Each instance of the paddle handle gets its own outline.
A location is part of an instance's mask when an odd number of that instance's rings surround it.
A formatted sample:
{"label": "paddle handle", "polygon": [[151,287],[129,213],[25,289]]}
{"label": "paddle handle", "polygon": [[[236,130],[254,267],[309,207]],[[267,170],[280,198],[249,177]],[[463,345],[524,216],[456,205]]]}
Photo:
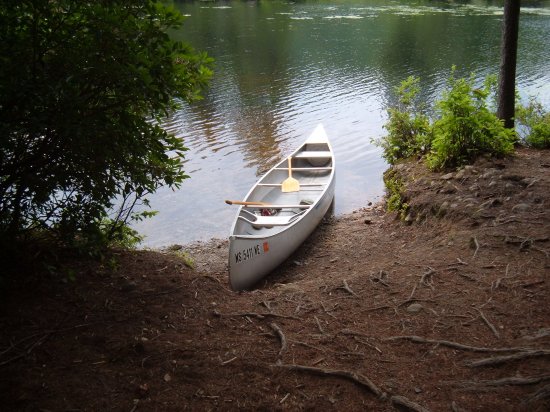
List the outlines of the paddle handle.
{"label": "paddle handle", "polygon": [[288,164],[289,178],[292,178],[291,160],[291,157],[288,157]]}
{"label": "paddle handle", "polygon": [[260,206],[267,205],[267,203],[259,202],[251,202],[243,201],[229,200],[225,200],[225,204],[226,203],[230,205],[241,205]]}

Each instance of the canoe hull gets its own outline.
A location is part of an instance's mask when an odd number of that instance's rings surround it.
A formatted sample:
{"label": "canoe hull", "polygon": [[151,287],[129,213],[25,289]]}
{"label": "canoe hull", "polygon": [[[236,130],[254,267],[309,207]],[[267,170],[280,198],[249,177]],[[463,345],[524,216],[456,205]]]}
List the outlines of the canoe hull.
{"label": "canoe hull", "polygon": [[334,195],[334,181],[325,193],[323,198],[302,220],[288,229],[268,237],[258,237],[230,236],[229,259],[231,287],[235,290],[240,290],[249,288],[270,273],[290,256],[307,238],[319,224],[327,212],[332,202]]}
{"label": "canoe hull", "polygon": [[[248,289],[270,273],[283,262],[303,243],[319,224],[329,209],[334,198],[334,167],[331,172],[326,172],[325,186],[308,210],[298,219],[281,230],[258,230],[257,236],[253,230],[247,234],[239,234],[237,228],[239,224],[239,217],[234,224],[229,244],[229,275],[231,287],[235,290]],[[254,187],[245,198],[249,201],[254,199]],[[330,163],[334,166],[333,156]],[[323,135],[325,130],[321,128]]]}

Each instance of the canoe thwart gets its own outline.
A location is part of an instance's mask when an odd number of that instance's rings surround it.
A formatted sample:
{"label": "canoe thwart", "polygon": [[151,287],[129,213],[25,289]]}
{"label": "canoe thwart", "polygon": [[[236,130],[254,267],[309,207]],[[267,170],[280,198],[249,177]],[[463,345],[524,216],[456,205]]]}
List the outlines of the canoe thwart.
{"label": "canoe thwart", "polygon": [[306,211],[302,209],[302,211],[296,214],[288,216],[265,216],[255,215],[251,213],[246,213],[251,216],[254,220],[251,220],[243,216],[239,216],[238,218],[247,222],[256,227],[262,227],[285,226],[290,224],[293,222],[301,215]]}
{"label": "canoe thwart", "polygon": [[[293,167],[292,170],[295,171],[328,171],[332,170],[332,167],[320,167],[313,166],[309,167]],[[288,168],[280,167],[276,167],[272,170],[288,170]]]}
{"label": "canoe thwart", "polygon": [[249,205],[243,205],[247,208],[262,208],[283,209],[291,209],[295,208],[306,209],[310,208],[311,205],[307,204],[267,204],[259,205],[251,204]]}
{"label": "canoe thwart", "polygon": [[[326,186],[327,183],[311,183],[307,184],[300,184],[300,187],[309,187]],[[257,186],[272,187],[278,187],[282,186],[282,184],[274,183],[258,183]]]}
{"label": "canoe thwart", "polygon": [[331,158],[333,154],[329,151],[303,151],[295,154],[293,157],[298,159],[319,158]]}

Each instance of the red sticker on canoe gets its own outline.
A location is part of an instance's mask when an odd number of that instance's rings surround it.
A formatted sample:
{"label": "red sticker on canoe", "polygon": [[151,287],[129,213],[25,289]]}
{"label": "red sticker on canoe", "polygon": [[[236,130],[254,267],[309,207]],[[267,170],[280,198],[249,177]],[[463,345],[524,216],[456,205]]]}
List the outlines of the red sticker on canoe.
{"label": "red sticker on canoe", "polygon": [[264,253],[267,253],[269,250],[269,246],[268,242],[264,242],[263,245],[263,249]]}

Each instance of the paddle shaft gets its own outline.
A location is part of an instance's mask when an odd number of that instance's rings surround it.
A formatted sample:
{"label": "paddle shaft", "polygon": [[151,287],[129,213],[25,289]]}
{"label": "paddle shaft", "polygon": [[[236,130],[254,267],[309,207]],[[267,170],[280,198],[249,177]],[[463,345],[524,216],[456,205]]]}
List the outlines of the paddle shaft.
{"label": "paddle shaft", "polygon": [[291,160],[291,157],[288,157],[288,166],[289,178],[292,178],[292,173],[291,162],[292,164]]}
{"label": "paddle shaft", "polygon": [[259,202],[251,202],[243,201],[229,200],[225,200],[225,204],[226,203],[230,205],[238,205],[261,206],[265,206],[269,205],[267,203]]}
{"label": "paddle shaft", "polygon": [[260,207],[278,208],[280,209],[291,208],[295,208],[306,209],[312,206],[309,204],[299,204],[295,205],[289,204],[291,205],[283,204],[271,204],[260,202],[250,202],[240,201],[226,200],[225,202],[230,205],[241,205],[255,207],[255,208]]}

